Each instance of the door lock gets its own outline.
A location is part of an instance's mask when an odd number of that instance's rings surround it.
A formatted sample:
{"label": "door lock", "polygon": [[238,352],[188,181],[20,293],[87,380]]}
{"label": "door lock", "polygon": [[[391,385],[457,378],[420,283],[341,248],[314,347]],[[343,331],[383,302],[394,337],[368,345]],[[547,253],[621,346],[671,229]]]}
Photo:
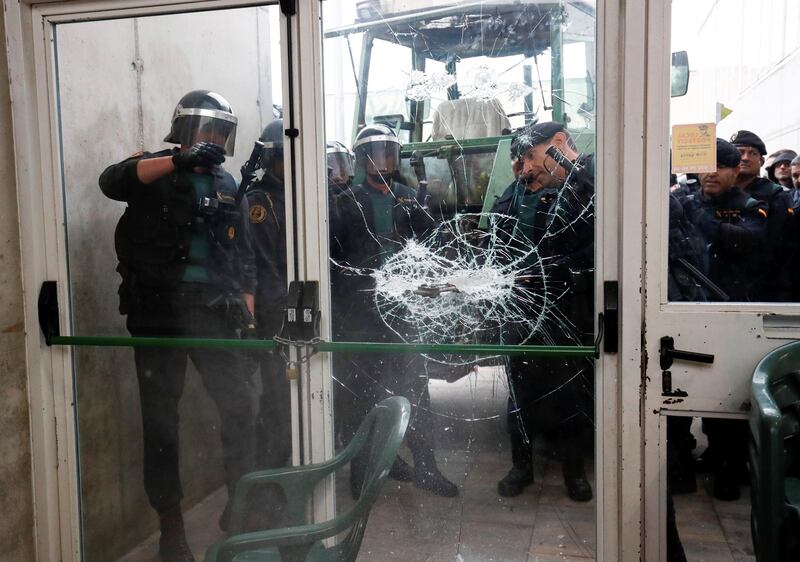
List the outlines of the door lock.
{"label": "door lock", "polygon": [[660,358],[660,366],[663,371],[667,370],[672,366],[673,360],[678,360],[696,362],[710,364],[714,363],[714,355],[702,353],[680,350],[674,348],[674,338],[667,336],[663,336],[660,341],[660,348],[659,352]]}

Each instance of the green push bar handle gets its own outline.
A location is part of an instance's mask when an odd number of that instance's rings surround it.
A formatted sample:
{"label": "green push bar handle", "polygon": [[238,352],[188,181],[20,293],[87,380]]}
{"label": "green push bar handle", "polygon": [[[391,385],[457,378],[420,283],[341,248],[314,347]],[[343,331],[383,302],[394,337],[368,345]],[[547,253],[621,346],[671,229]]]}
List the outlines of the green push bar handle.
{"label": "green push bar handle", "polygon": [[[595,357],[596,347],[587,346],[496,345],[486,344],[427,344],[405,343],[341,342],[318,341],[316,342],[296,342],[300,344],[306,343],[321,352],[378,353],[420,353],[465,354],[485,356],[490,355],[523,355],[543,357]],[[191,338],[139,337],[111,336],[67,336],[53,335],[48,340],[48,345],[68,346],[131,347],[182,348],[215,348],[238,349],[271,350],[280,346],[273,340],[247,340]]]}

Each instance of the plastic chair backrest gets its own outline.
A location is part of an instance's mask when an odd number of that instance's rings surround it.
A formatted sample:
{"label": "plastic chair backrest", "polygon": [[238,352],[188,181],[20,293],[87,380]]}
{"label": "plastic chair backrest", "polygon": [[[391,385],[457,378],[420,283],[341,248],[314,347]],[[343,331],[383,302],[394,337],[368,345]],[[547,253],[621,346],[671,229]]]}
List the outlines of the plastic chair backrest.
{"label": "plastic chair backrest", "polygon": [[353,525],[345,538],[334,548],[338,551],[338,560],[356,560],[366,526],[369,513],[376,500],[394,462],[405,433],[410,417],[410,405],[406,397],[394,396],[382,401],[375,406],[361,424],[351,444],[361,443],[361,448],[368,450],[368,457],[364,480],[359,498],[348,510],[338,516],[337,519],[350,519]]}
{"label": "plastic chair backrest", "polygon": [[[784,481],[786,469],[784,438],[789,427],[786,421],[796,421],[796,407],[800,402],[800,342],[793,342],[769,353],[756,365],[751,384],[751,400],[752,406],[750,416],[751,442],[750,446],[751,478],[752,533],[756,556],[759,561],[773,561],[779,559],[779,546],[785,499]],[[796,423],[790,426],[796,428]]]}

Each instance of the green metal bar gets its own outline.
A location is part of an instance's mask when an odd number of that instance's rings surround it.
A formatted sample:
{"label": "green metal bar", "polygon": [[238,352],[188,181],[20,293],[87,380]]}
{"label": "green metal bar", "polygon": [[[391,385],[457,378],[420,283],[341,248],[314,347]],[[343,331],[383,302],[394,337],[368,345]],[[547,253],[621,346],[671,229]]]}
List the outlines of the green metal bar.
{"label": "green metal bar", "polygon": [[49,345],[82,346],[117,347],[195,348],[222,348],[245,349],[258,349],[269,350],[277,347],[273,340],[247,340],[225,339],[190,338],[150,337],[103,336],[52,336],[49,341]]}
{"label": "green metal bar", "polygon": [[[550,346],[471,344],[419,344],[397,343],[347,342],[333,342],[321,341],[315,346],[318,351],[327,352],[392,353],[430,353],[484,355],[522,355],[556,357],[589,357],[595,354],[594,346]],[[189,347],[202,348],[255,349],[267,350],[276,348],[277,344],[272,340],[246,340],[224,339],[105,336],[52,336],[49,341],[50,345],[116,347],[148,347],[171,348]]]}
{"label": "green metal bar", "polygon": [[321,342],[315,347],[320,351],[374,353],[432,353],[478,355],[521,355],[563,357],[585,357],[594,356],[596,348],[587,346],[550,346],[516,345],[466,344],[418,344],[396,343],[348,342]]}
{"label": "green metal bar", "polygon": [[451,139],[414,143],[407,143],[403,145],[401,152],[401,157],[409,157],[413,151],[418,150],[422,151],[425,156],[434,156],[441,152],[454,151],[461,153],[481,152],[496,151],[499,141],[506,139],[511,139],[512,135],[489,137],[474,139],[467,139],[456,141]]}

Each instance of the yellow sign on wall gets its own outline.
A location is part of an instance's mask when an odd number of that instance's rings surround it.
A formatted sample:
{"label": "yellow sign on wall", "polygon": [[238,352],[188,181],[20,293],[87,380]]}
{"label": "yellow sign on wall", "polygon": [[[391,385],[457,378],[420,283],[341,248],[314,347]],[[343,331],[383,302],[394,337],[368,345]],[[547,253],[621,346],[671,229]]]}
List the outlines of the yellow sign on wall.
{"label": "yellow sign on wall", "polygon": [[697,124],[674,125],[672,129],[672,173],[707,173],[716,171],[716,123],[699,123]]}

